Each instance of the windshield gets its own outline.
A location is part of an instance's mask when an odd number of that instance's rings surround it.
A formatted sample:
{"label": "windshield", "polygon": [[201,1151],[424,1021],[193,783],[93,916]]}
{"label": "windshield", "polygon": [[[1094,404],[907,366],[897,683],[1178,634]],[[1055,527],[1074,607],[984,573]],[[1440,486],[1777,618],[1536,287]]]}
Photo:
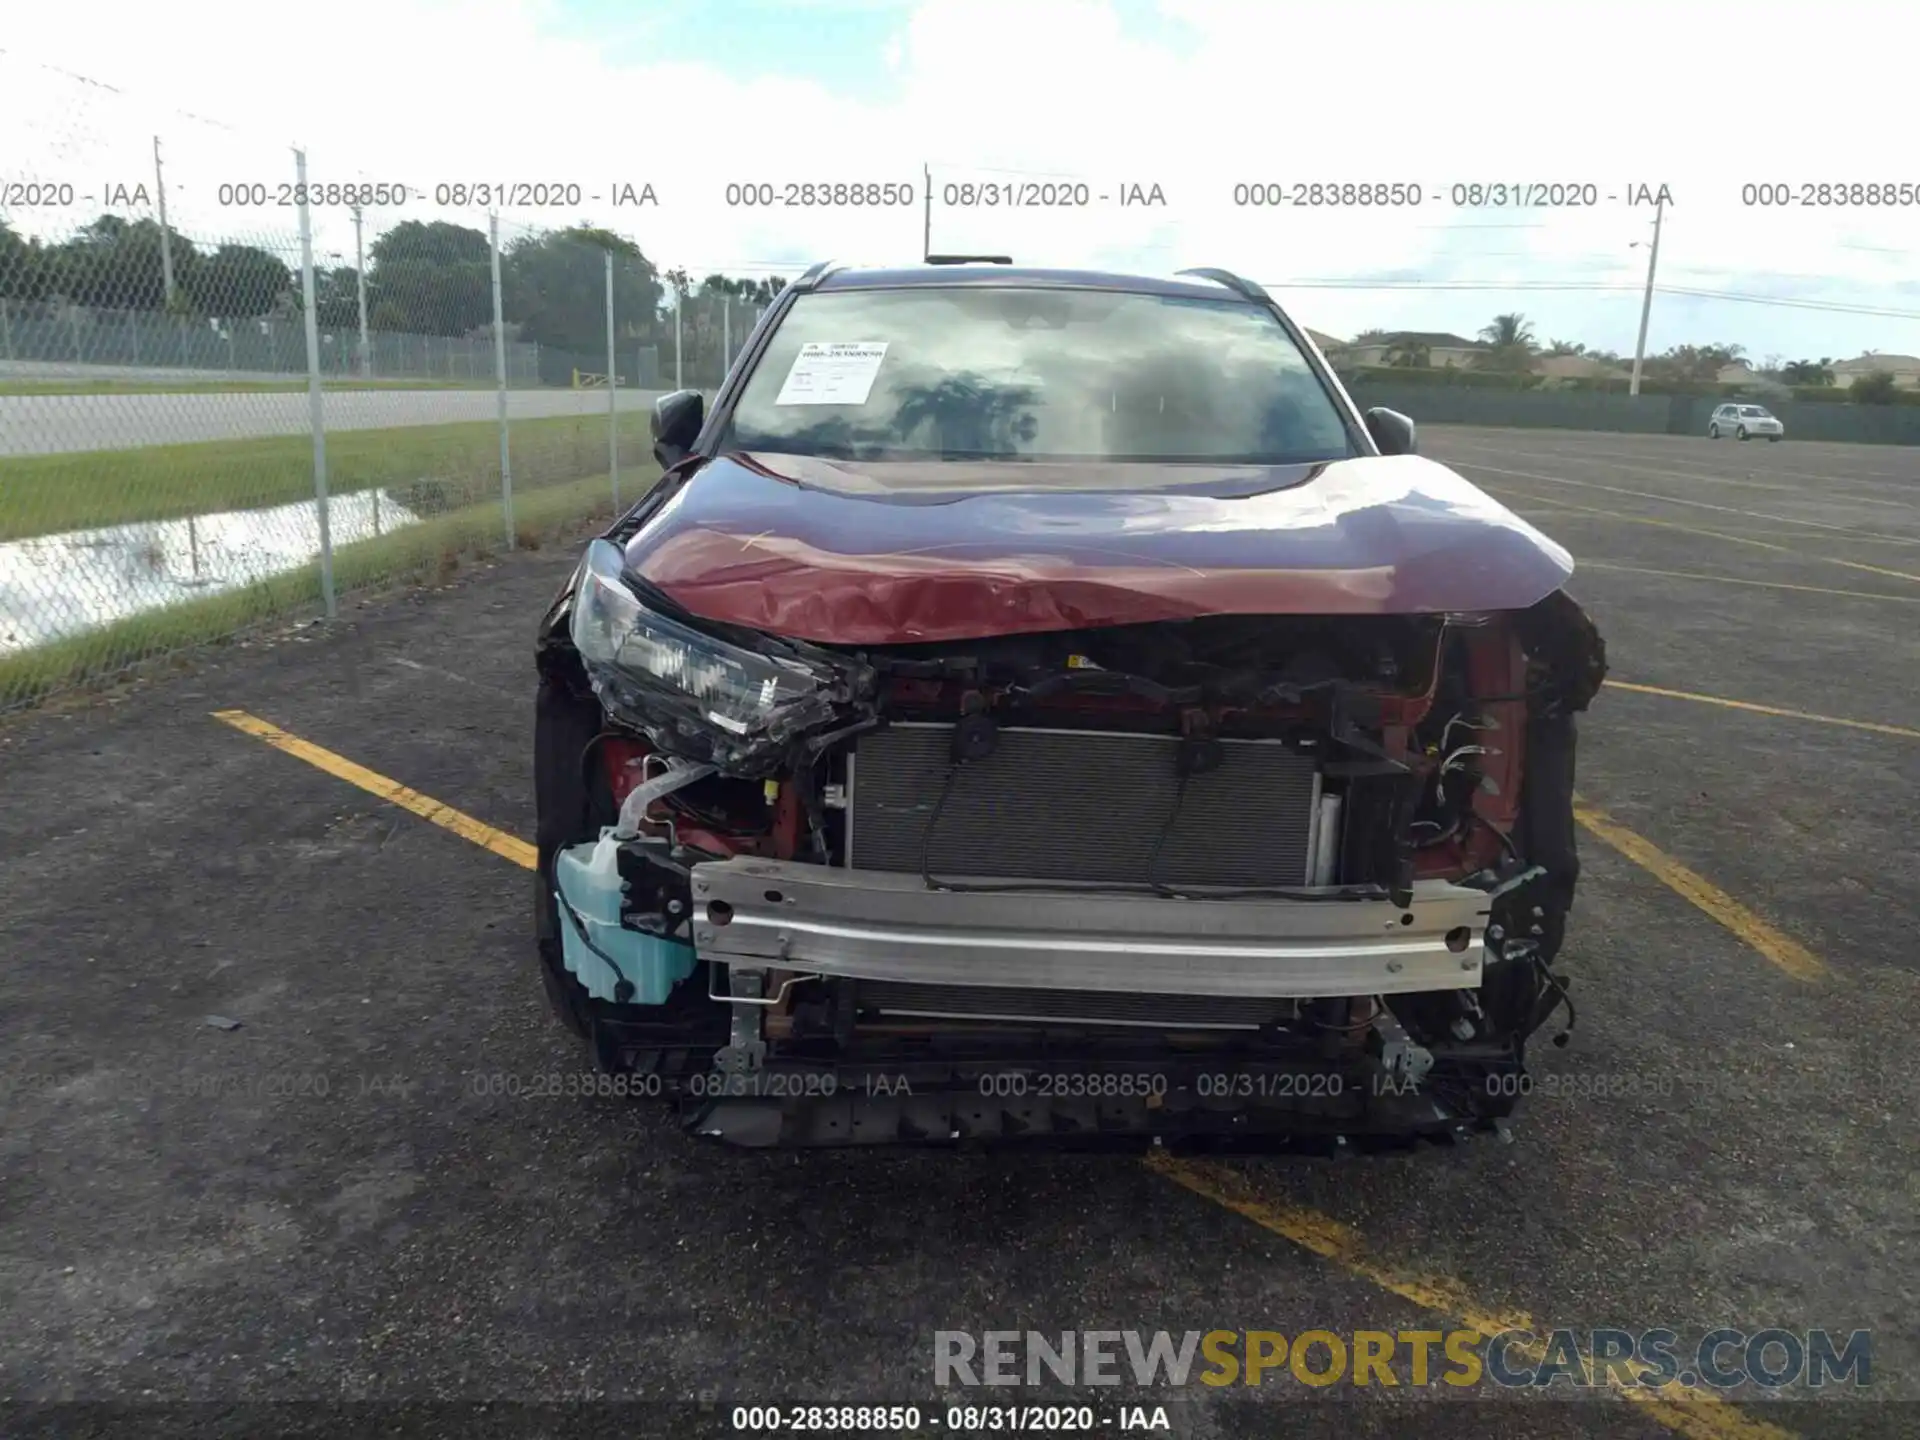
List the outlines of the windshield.
{"label": "windshield", "polygon": [[1743,417],[1756,418],[1770,418],[1768,412],[1763,408],[1755,406],[1746,406],[1741,409],[1740,413]]}
{"label": "windshield", "polygon": [[1280,464],[1348,457],[1356,453],[1334,401],[1271,312],[1246,303],[1104,291],[968,286],[814,293],[800,296],[778,328],[739,398],[721,448],[877,460],[1133,461]]}

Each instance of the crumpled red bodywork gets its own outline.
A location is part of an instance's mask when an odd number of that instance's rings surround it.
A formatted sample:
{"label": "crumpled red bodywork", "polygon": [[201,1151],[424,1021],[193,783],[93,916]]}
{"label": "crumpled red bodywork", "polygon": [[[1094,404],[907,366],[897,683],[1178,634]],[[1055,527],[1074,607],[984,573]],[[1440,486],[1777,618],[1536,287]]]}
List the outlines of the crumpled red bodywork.
{"label": "crumpled red bodywork", "polygon": [[973,463],[857,464],[765,453],[725,455],[706,462],[626,544],[627,565],[696,616],[837,646],[900,644],[1195,618],[1215,614],[1405,614],[1525,609],[1562,586],[1574,570],[1567,551],[1454,472],[1422,456],[1366,457],[1295,466]]}

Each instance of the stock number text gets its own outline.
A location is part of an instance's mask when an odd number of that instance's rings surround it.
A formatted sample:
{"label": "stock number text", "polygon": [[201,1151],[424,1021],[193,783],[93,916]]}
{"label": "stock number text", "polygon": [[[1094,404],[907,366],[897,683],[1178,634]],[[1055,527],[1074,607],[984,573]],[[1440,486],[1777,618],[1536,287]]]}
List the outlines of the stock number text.
{"label": "stock number text", "polygon": [[1294,182],[1241,182],[1233,187],[1232,197],[1234,206],[1270,208],[1294,207],[1311,208],[1342,207],[1418,207],[1424,200],[1423,186],[1409,182]]}
{"label": "stock number text", "polygon": [[363,206],[388,206],[404,204],[410,194],[406,185],[372,182],[310,183],[303,185],[296,183],[230,182],[220,184],[216,190],[217,204],[230,207]]}
{"label": "stock number text", "polygon": [[913,203],[918,193],[913,182],[795,182],[780,184],[769,182],[735,182],[725,186],[724,199],[728,207],[776,208],[864,208],[901,206]]}
{"label": "stock number text", "polygon": [[1910,207],[1920,200],[1920,185],[1913,182],[1763,182],[1744,184],[1741,189],[1741,204],[1751,207]]}
{"label": "stock number text", "polygon": [[1020,1071],[983,1073],[978,1080],[979,1094],[996,1097],[1034,1096],[1041,1098],[1133,1098],[1165,1095],[1169,1088],[1167,1077],[1160,1073],[1106,1072],[1032,1073]]}
{"label": "stock number text", "polygon": [[812,1405],[778,1406],[735,1406],[730,1420],[734,1430],[767,1432],[800,1431],[864,1432],[869,1431],[919,1431],[922,1423],[922,1412],[918,1406]]}
{"label": "stock number text", "polygon": [[664,1093],[664,1083],[658,1074],[590,1071],[537,1073],[524,1076],[502,1072],[475,1072],[468,1077],[468,1089],[474,1095],[517,1098],[654,1097]]}

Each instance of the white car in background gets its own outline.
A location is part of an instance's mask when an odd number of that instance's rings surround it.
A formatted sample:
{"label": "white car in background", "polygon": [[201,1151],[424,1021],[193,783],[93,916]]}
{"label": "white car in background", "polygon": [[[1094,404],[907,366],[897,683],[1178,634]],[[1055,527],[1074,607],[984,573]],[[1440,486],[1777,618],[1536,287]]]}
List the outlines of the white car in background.
{"label": "white car in background", "polygon": [[1782,422],[1763,407],[1748,403],[1728,403],[1720,406],[1713,412],[1707,431],[1709,438],[1718,439],[1724,433],[1731,433],[1739,440],[1743,441],[1755,436],[1763,436],[1773,443],[1779,441],[1785,432]]}

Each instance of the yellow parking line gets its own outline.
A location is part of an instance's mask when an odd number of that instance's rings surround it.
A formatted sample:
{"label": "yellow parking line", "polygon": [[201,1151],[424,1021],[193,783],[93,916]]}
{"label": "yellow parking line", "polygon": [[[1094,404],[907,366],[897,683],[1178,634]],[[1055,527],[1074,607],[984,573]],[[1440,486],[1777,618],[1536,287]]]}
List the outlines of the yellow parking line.
{"label": "yellow parking line", "polygon": [[[1675,478],[1684,482],[1726,484],[1787,494],[1797,498],[1834,499],[1912,511],[1915,507],[1911,500],[1889,500],[1823,488],[1810,491],[1807,485],[1773,485],[1753,478],[1732,476],[1704,471],[1665,470],[1626,462],[1615,452],[1588,451],[1596,459],[1590,461],[1582,454],[1575,463],[1592,463],[1600,468],[1646,474],[1660,478]],[[1868,477],[1816,476],[1800,472],[1769,470],[1763,473],[1778,477],[1796,476],[1826,486],[1838,479],[1842,484],[1856,477],[1872,484]],[[1540,452],[1503,449],[1499,453],[1506,458],[1571,459],[1576,458]],[[1668,463],[1707,463],[1669,459]]]}
{"label": "yellow parking line", "polygon": [[1779,717],[1790,718],[1867,731],[1901,738],[1920,739],[1920,730],[1882,723],[1862,721],[1738,700],[1609,679],[1605,683],[1606,688],[1684,700]]}
{"label": "yellow parking line", "polygon": [[[1475,1302],[1463,1287],[1443,1277],[1399,1272],[1368,1258],[1353,1231],[1331,1217],[1302,1207],[1276,1207],[1257,1200],[1241,1178],[1224,1166],[1181,1160],[1156,1151],[1145,1162],[1155,1172],[1340,1266],[1349,1273],[1422,1308],[1448,1316],[1485,1339],[1509,1330],[1539,1331],[1526,1314],[1488,1309]],[[363,790],[395,804],[529,870],[537,864],[536,847],[241,710],[214,711],[214,717]],[[1631,1388],[1611,1372],[1606,1378],[1617,1394],[1638,1405],[1647,1417],[1689,1440],[1796,1440],[1792,1433],[1748,1417],[1715,1396],[1694,1393],[1673,1382],[1661,1387]],[[1538,1360],[1544,1356],[1544,1347],[1513,1343],[1509,1348]]]}
{"label": "yellow parking line", "polygon": [[1585,514],[1605,517],[1623,522],[1673,530],[1677,532],[1715,538],[1770,551],[1799,559],[1831,564],[1920,583],[1920,575],[1888,568],[1811,553],[1773,542],[1646,517],[1639,517],[1518,491],[1524,499]]}
{"label": "yellow parking line", "polygon": [[1707,502],[1533,472],[1520,471],[1465,461],[1461,461],[1459,467],[1617,494],[1664,503],[1827,532],[1834,535],[1873,539],[1892,544],[1920,545],[1920,536],[1897,536],[1862,530],[1852,527],[1718,505]]}
{"label": "yellow parking line", "polygon": [[[1157,1151],[1147,1157],[1148,1168],[1197,1195],[1217,1203],[1351,1274],[1475,1333],[1482,1343],[1505,1331],[1528,1331],[1537,1337],[1552,1331],[1535,1324],[1528,1314],[1482,1309],[1458,1283],[1443,1277],[1400,1271],[1368,1256],[1356,1233],[1336,1220],[1303,1207],[1271,1204],[1259,1198],[1245,1178],[1227,1165],[1179,1158]],[[1610,1370],[1603,1376],[1614,1394],[1637,1405],[1645,1417],[1690,1440],[1793,1440],[1792,1433],[1749,1416],[1717,1396],[1691,1390],[1674,1381],[1662,1386],[1635,1386]],[[1509,1349],[1538,1361],[1546,1355],[1544,1339],[1530,1345],[1515,1341]],[[1577,1365],[1588,1384],[1595,1378],[1582,1358]]]}
{"label": "yellow parking line", "polygon": [[531,870],[537,863],[537,849],[525,841],[437,801],[243,711],[227,710],[214,712],[214,717],[369,793],[386,800],[493,853]]}
{"label": "yellow parking line", "polygon": [[1804,585],[1695,572],[1686,572],[1581,559],[1577,563],[1577,569],[1625,572],[1724,584],[1828,595],[1846,598],[1862,598],[1900,603],[1920,603],[1920,596],[1905,596]]}
{"label": "yellow parking line", "polygon": [[1829,974],[1827,966],[1805,946],[1773,926],[1722,890],[1638,834],[1618,824],[1603,811],[1576,802],[1574,816],[1583,827],[1682,896],[1793,978],[1815,981]]}

